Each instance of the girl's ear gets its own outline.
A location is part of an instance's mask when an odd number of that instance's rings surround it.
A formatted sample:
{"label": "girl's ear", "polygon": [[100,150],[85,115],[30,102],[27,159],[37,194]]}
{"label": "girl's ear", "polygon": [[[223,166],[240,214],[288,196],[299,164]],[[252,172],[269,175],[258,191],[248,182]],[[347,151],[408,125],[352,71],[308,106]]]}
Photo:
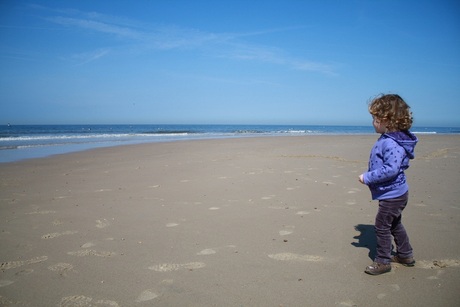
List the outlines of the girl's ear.
{"label": "girl's ear", "polygon": [[387,120],[382,120],[381,123],[381,125],[385,127],[386,131],[387,132],[391,132],[389,124],[389,121]]}

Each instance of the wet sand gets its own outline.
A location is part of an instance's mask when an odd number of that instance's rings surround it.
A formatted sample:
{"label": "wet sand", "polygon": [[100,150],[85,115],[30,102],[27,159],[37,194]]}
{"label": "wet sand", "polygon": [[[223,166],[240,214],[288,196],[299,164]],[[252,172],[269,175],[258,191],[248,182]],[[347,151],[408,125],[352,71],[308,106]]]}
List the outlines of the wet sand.
{"label": "wet sand", "polygon": [[377,135],[248,138],[147,144],[99,149],[0,165],[0,306],[391,306],[456,306],[460,300],[460,193],[460,136],[421,135],[415,158],[406,174],[410,185],[410,202],[402,217],[411,240],[417,262],[415,267],[408,268],[395,264],[391,272],[380,276],[371,276],[364,273],[364,268],[371,263],[375,248],[373,225],[378,203],[371,200],[368,188],[358,182],[358,175],[366,169],[368,156]]}

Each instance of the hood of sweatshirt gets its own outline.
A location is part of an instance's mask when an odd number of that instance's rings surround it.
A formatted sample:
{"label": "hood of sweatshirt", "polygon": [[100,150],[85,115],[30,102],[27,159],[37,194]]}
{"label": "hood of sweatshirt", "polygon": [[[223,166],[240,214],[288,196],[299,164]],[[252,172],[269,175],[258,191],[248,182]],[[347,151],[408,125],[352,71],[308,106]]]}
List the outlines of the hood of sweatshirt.
{"label": "hood of sweatshirt", "polygon": [[387,137],[392,139],[405,149],[406,152],[409,159],[414,159],[415,156],[414,151],[416,145],[418,141],[417,137],[412,133],[409,131],[398,131],[396,132],[391,132],[383,134],[383,137]]}

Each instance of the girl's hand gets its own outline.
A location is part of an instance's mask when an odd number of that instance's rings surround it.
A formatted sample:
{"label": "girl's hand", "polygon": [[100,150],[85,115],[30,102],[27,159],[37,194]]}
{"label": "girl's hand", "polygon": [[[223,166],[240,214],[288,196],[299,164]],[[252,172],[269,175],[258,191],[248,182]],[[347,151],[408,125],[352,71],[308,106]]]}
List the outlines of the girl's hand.
{"label": "girl's hand", "polygon": [[364,181],[364,177],[362,173],[360,176],[359,174],[359,182],[363,184],[365,184]]}

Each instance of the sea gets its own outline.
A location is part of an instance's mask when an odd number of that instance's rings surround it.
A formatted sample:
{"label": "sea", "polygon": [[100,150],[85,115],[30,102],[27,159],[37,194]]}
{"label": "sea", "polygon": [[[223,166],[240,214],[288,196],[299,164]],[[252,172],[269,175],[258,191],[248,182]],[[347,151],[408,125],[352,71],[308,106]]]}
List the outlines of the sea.
{"label": "sea", "polygon": [[[171,142],[189,140],[230,138],[272,136],[334,135],[350,135],[371,134],[375,133],[372,125],[366,126],[276,125],[163,125],[4,125],[0,125],[0,163],[5,163],[34,158],[38,158],[102,147],[157,142]],[[410,130],[416,134],[460,134],[460,128],[442,127],[416,127]]]}

